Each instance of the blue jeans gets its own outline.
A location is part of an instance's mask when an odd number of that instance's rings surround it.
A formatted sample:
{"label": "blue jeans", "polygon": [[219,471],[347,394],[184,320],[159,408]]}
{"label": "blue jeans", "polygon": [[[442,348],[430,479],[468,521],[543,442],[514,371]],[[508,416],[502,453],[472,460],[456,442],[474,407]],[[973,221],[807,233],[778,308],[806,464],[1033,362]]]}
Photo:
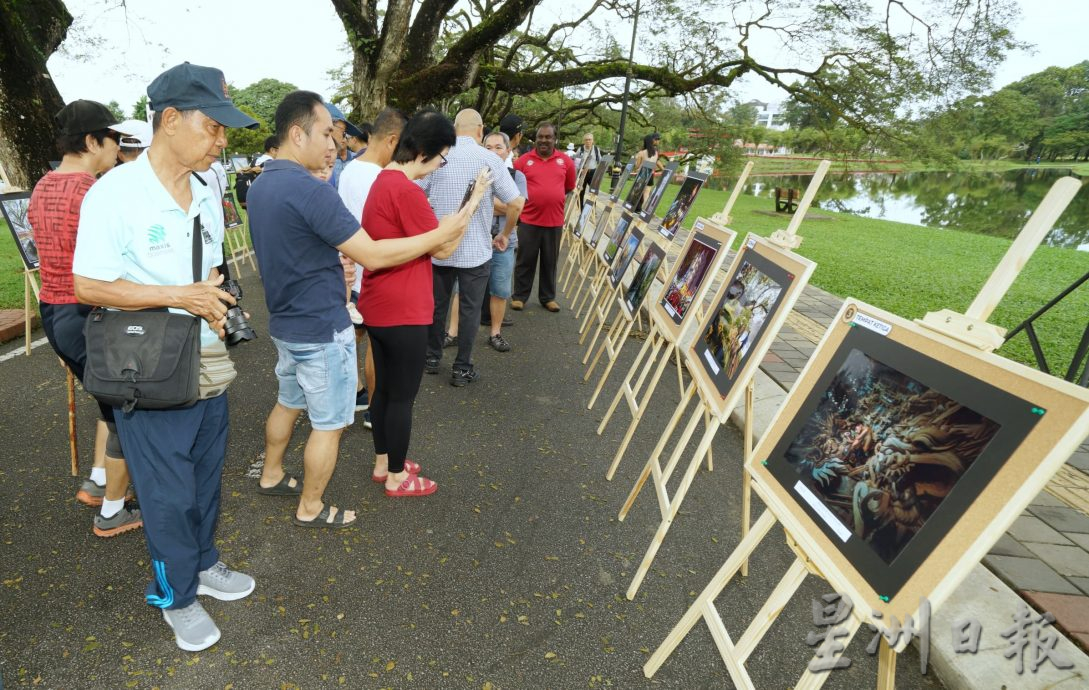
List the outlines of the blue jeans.
{"label": "blue jeans", "polygon": [[291,343],[272,338],[279,354],[275,371],[279,381],[278,403],[287,409],[306,409],[314,430],[337,430],[351,425],[354,421],[357,375],[354,329],[349,327],[335,334],[332,343]]}
{"label": "blue jeans", "polygon": [[489,290],[490,295],[504,300],[510,297],[512,292],[512,279],[515,260],[516,245],[510,244],[505,251],[500,252],[493,249],[491,265],[491,273],[489,281]]}

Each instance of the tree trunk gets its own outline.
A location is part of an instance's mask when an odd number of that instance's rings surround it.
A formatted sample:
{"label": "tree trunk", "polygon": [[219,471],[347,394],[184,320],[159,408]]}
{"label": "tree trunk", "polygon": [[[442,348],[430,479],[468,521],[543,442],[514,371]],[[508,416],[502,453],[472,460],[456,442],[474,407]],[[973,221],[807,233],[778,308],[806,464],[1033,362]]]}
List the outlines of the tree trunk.
{"label": "tree trunk", "polygon": [[48,162],[56,157],[54,115],[65,105],[49,74],[46,64],[48,58],[62,42],[73,19],[61,0],[0,0],[0,160],[14,186],[29,190],[48,169]]}

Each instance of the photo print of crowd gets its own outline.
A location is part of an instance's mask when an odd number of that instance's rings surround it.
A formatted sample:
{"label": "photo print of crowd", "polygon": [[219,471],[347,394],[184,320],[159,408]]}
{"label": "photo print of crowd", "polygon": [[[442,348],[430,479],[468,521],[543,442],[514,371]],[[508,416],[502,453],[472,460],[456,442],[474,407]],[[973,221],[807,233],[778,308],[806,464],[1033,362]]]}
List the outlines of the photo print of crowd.
{"label": "photo print of crowd", "polygon": [[885,563],[891,563],[928,521],[1000,429],[997,423],[853,347],[787,452],[786,459],[810,489],[853,536],[865,542]]}
{"label": "photo print of crowd", "polygon": [[720,391],[724,393],[736,376],[741,363],[759,336],[765,324],[777,305],[783,288],[781,284],[762,272],[751,261],[744,261],[727,289],[725,297],[702,337],[704,350],[702,360],[708,365]]}
{"label": "photo print of crowd", "polygon": [[664,216],[660,227],[659,232],[668,239],[672,239],[681,226],[702,186],[707,179],[707,175],[693,174],[686,178]]}
{"label": "photo print of crowd", "polygon": [[29,269],[36,269],[40,264],[37,247],[34,240],[32,229],[27,218],[29,205],[30,194],[25,192],[16,192],[0,196],[0,208],[2,208],[3,216],[13,236],[18,247],[25,266]]}
{"label": "photo print of crowd", "polygon": [[714,259],[717,250],[695,238],[681,261],[680,267],[664,294],[662,305],[676,323],[680,324],[691,305],[693,299]]}
{"label": "photo print of crowd", "polygon": [[659,246],[652,243],[648,248],[630,286],[625,294],[624,300],[629,312],[633,314],[638,310],[656,277],[659,268],[664,258],[664,250]]}

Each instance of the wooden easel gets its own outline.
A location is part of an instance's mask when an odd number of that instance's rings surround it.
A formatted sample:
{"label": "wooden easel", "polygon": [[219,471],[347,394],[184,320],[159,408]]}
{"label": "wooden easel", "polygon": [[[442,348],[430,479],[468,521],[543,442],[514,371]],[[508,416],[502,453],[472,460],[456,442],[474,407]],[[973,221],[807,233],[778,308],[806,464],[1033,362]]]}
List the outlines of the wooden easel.
{"label": "wooden easel", "polygon": [[[585,340],[591,327],[596,323],[594,335],[582,359],[583,365],[588,361],[599,336],[609,320],[614,308],[619,308],[621,296],[624,290],[624,277],[632,270],[630,262],[613,286],[611,276],[613,265],[606,265],[600,274],[599,298],[592,302],[591,308],[579,329],[581,336],[579,341],[581,345]],[[648,238],[646,226],[639,218],[634,217],[625,236],[625,243],[637,228],[641,234],[640,245]],[[611,261],[617,262],[622,252],[623,247],[619,245]],[[612,327],[619,328],[619,320]],[[639,247],[635,247],[638,254]]]}
{"label": "wooden easel", "polygon": [[[590,205],[591,210],[584,223],[580,229],[577,220],[570,230],[573,236],[577,230],[579,234],[578,238],[573,237],[564,265],[560,272],[558,279],[562,291],[566,293],[576,267],[581,265],[589,248],[588,243],[583,239],[588,227],[592,228],[596,222],[599,212],[598,196],[593,191],[587,191],[585,203]],[[584,241],[574,241],[578,239]]]}
{"label": "wooden easel", "polygon": [[[683,398],[664,433],[632,489],[618,516],[619,521],[624,520],[648,478],[652,478],[662,520],[626,593],[628,600],[633,599],[668,531],[692,482],[720,427],[727,421],[728,415],[717,419],[717,423],[713,423],[706,396],[715,395],[718,391],[703,391],[693,377],[689,394]],[[787,230],[775,232],[768,241],[788,253],[799,246],[802,239],[795,234],[830,165],[830,161],[822,161],[810,182],[805,194]],[[705,422],[705,431],[673,497],[668,494],[667,484],[683,453],[701,420]],[[665,470],[661,468],[658,460],[668,438],[672,433],[696,391],[700,393],[697,404],[670,457]],[[784,322],[791,304],[784,304],[767,325],[752,356],[762,357]],[[738,379],[729,393],[736,402],[738,395],[744,395],[746,420],[751,420],[754,379],[757,367],[753,365],[745,380]],[[747,482],[743,486],[743,509],[742,532],[746,533],[749,500]],[[691,361],[696,355],[690,350],[684,354],[690,369],[701,365]],[[746,422],[748,437],[745,442],[746,449],[751,449],[751,422]],[[732,408],[731,398],[727,397],[726,408]]]}
{"label": "wooden easel", "polygon": [[[626,378],[620,389],[598,431],[599,436],[621,397],[627,391],[627,399],[634,418],[639,405],[634,403],[634,393],[628,384],[652,341],[660,337],[669,337],[669,331],[665,331],[664,336],[652,314],[651,300],[645,300],[641,308],[645,311],[651,326],[651,330],[643,349],[630,369]],[[603,352],[608,353],[608,360],[605,368],[587,406],[591,410],[594,404],[615,364],[632,329],[630,318],[626,329],[622,328],[623,333],[618,337],[608,337],[599,349],[596,357],[584,376],[587,381]],[[751,160],[744,167],[725,206],[715,217],[721,219],[729,218],[730,213],[753,166]],[[677,348],[677,342],[672,342],[664,355],[667,362],[671,351],[677,353],[678,375],[679,382],[681,376],[679,352]],[[645,399],[649,401],[649,397],[653,392],[659,377],[657,375],[646,392]],[[620,318],[624,315],[623,309],[610,330],[610,336],[618,330]],[[696,314],[694,320],[689,320],[689,324],[697,322],[702,316],[702,309],[693,309]],[[647,370],[653,363],[653,358],[646,360],[646,367],[640,377],[640,383],[645,376]],[[708,274],[705,285],[709,288],[713,274]],[[663,240],[663,244],[667,252],[670,243]],[[729,247],[723,247],[721,252],[724,257]],[[679,384],[679,389],[683,392],[683,384]],[[716,220],[725,227],[727,223]],[[612,471],[606,477],[611,480]],[[678,256],[678,262],[684,257]],[[658,235],[655,240],[662,236]]]}
{"label": "wooden easel", "polygon": [[585,167],[581,167],[578,172],[574,189],[568,195],[565,204],[564,226],[561,234],[560,251],[569,241],[568,237],[581,212],[582,205],[579,201],[581,188],[587,171]]}
{"label": "wooden easel", "polygon": [[[804,533],[792,533],[788,511],[779,515],[780,504],[762,478],[753,474],[751,456],[744,467],[745,485],[754,489],[768,507],[748,532],[644,666],[644,676],[651,678],[700,619],[706,622],[733,682],[740,688],[753,688],[744,664],[809,573],[824,577],[814,559],[825,560],[817,545],[809,541]],[[989,324],[987,320],[1033,252],[1080,188],[1081,181],[1067,177],[1057,181],[1040,204],[966,312],[959,314],[948,309],[930,313],[915,322],[941,335],[984,352],[990,352],[1002,343],[1002,328]],[[737,642],[733,641],[713,603],[766,536],[777,520],[781,522],[787,535],[787,543],[798,556]],[[896,653],[882,637],[879,655],[877,685],[878,690],[891,690],[895,687]],[[842,625],[848,634],[840,639],[845,649],[863,621],[862,609],[855,605],[850,616]],[[793,688],[820,688],[829,673],[814,673],[807,670]],[[948,581],[937,601],[931,602],[936,610],[952,591],[956,583]]]}
{"label": "wooden easel", "polygon": [[[603,262],[601,255],[604,249],[602,242],[611,236],[616,220],[616,205],[606,196],[598,196],[599,209],[597,222],[592,233],[583,233],[584,247],[582,260],[577,269],[578,282],[574,287],[574,293],[570,300],[576,307],[573,311],[577,319],[581,317],[581,309],[587,298],[592,294],[596,297],[598,270]],[[603,231],[596,245],[591,244],[598,225],[603,225]],[[583,288],[587,288],[587,292],[583,293]]]}
{"label": "wooden easel", "polygon": [[[605,229],[596,246],[590,251],[584,266],[580,271],[581,280],[572,301],[577,301],[575,315],[577,319],[582,319],[579,330],[580,334],[584,331],[593,307],[603,300],[602,293],[610,264],[603,256],[609,242],[616,231],[616,226],[622,216],[621,205],[610,201],[606,208]],[[586,291],[579,300],[579,294],[585,285]],[[590,308],[585,317],[583,315],[583,308]]]}

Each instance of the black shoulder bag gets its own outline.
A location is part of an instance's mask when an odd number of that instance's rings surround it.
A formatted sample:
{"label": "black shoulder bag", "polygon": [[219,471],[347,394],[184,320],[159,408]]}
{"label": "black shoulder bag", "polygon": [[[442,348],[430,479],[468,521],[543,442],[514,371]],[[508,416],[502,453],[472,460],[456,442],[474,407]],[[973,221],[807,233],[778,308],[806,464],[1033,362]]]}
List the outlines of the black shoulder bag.
{"label": "black shoulder bag", "polygon": [[[175,314],[163,309],[135,311],[119,311],[96,308],[88,317],[85,325],[86,357],[84,388],[101,402],[129,412],[134,409],[165,409],[189,406],[196,402],[199,394],[200,340],[201,319],[188,314]],[[193,222],[193,282],[201,281],[203,243],[199,214]]]}

